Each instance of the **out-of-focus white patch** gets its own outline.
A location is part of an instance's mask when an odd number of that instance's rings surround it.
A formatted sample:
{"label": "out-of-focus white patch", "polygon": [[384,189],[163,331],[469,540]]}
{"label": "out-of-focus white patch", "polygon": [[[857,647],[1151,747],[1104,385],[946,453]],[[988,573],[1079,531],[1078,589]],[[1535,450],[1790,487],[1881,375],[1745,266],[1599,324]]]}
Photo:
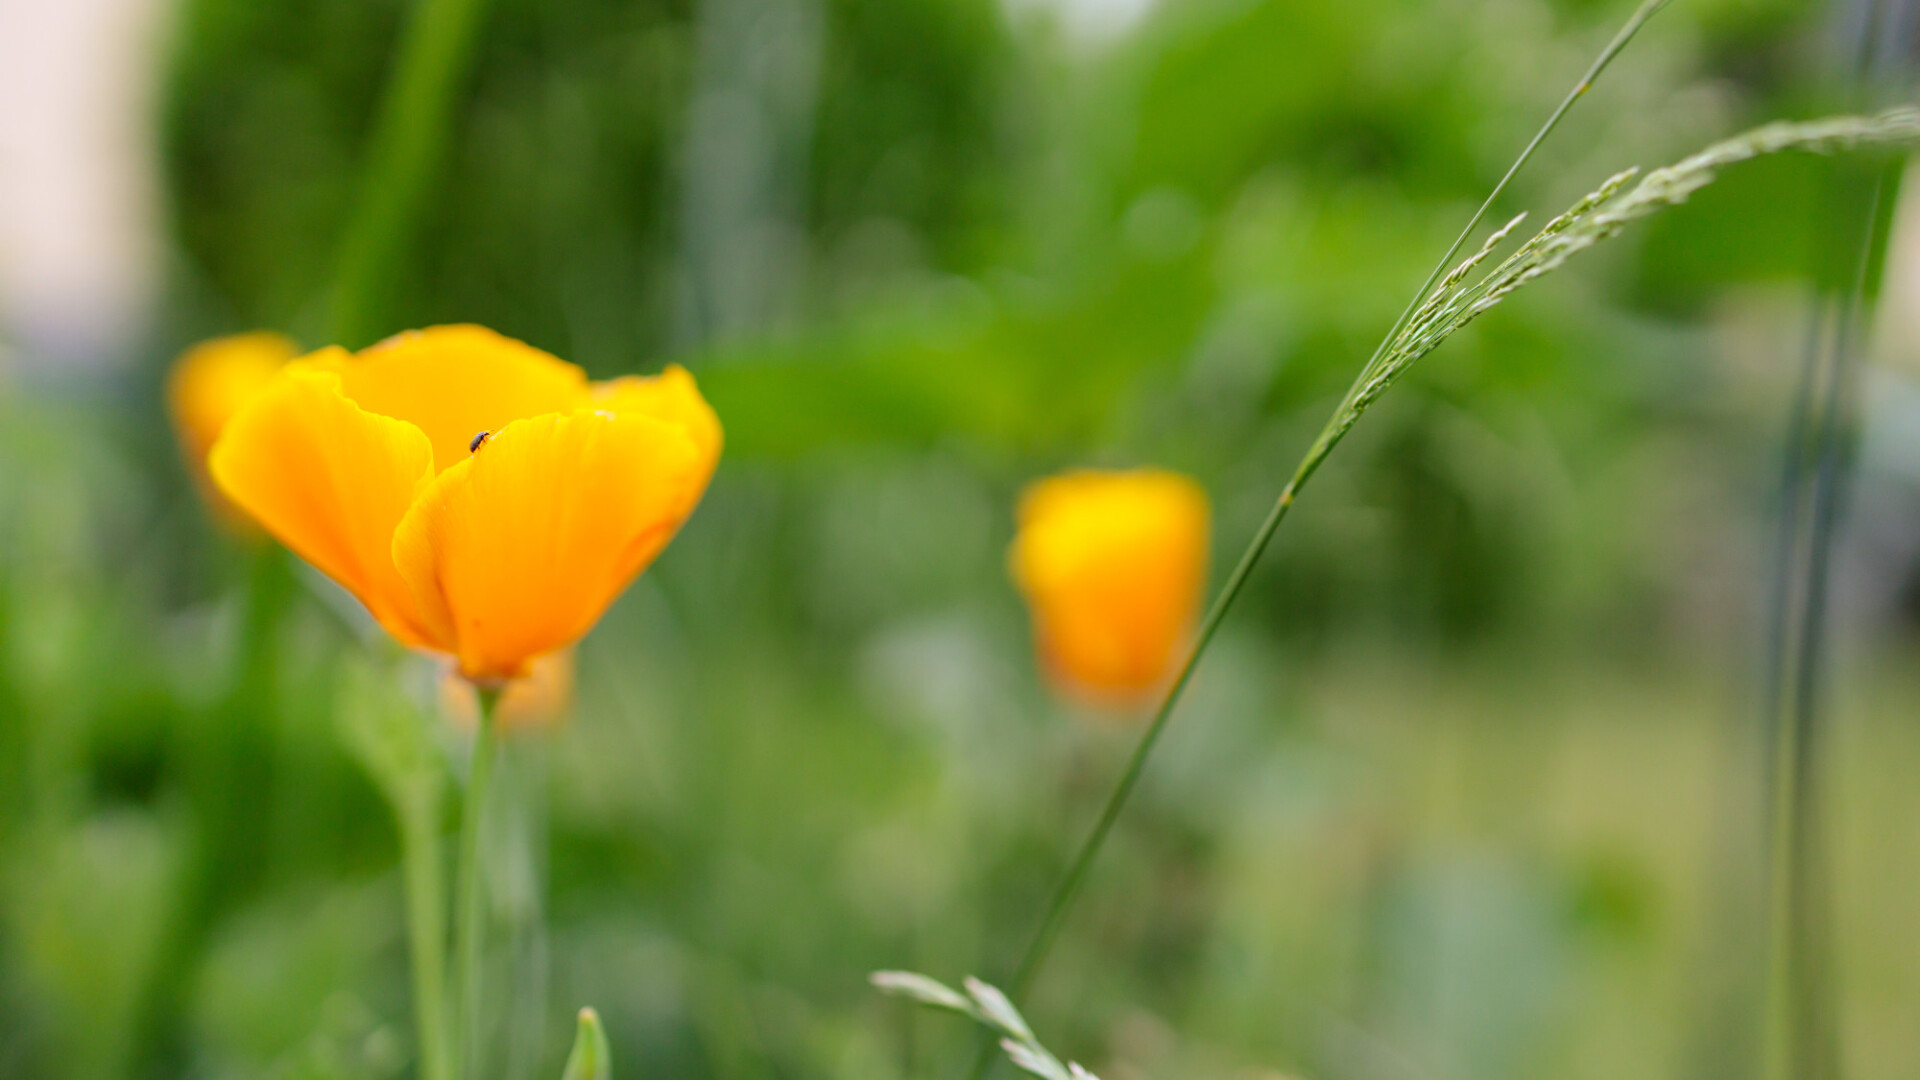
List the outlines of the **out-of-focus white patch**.
{"label": "out-of-focus white patch", "polygon": [[1002,0],[1009,16],[1017,23],[1038,19],[1056,22],[1071,43],[1083,46],[1105,45],[1123,37],[1140,23],[1154,8],[1156,0]]}
{"label": "out-of-focus white patch", "polygon": [[160,16],[172,6],[161,0],[0,0],[0,329],[19,347],[14,362],[31,368],[99,364],[120,354],[145,316],[156,278],[158,201],[152,100]]}

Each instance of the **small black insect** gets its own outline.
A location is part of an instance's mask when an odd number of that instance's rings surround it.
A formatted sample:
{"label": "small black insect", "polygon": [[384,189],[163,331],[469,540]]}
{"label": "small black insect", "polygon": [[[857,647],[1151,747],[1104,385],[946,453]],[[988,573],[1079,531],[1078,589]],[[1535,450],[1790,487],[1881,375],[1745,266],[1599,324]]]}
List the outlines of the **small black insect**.
{"label": "small black insect", "polygon": [[474,436],[470,442],[469,447],[470,454],[476,452],[490,438],[491,432],[487,431],[481,431]]}

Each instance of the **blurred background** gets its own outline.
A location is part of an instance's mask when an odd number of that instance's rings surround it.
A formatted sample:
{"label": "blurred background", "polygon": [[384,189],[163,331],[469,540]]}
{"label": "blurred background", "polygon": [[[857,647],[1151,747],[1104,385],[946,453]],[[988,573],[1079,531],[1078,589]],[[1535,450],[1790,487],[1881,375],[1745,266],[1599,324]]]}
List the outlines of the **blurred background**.
{"label": "blurred background", "polygon": [[[337,731],[341,663],[369,648],[353,605],[304,569],[269,603],[275,555],[205,511],[168,429],[160,389],[171,358],[198,338],[267,327],[314,346],[443,322],[480,321],[608,376],[686,364],[727,425],[723,467],[690,526],[580,648],[572,719],[512,743],[502,877],[496,1076],[556,1076],[580,1004],[606,1017],[620,1076],[693,1080],[958,1080],[975,1035],[871,992],[875,967],[1005,980],[1141,727],[1054,699],[1004,568],[1019,489],[1065,466],[1154,464],[1191,473],[1213,496],[1217,583],[1359,366],[1470,212],[1632,6],[1619,0],[495,0],[483,5],[440,123],[419,144],[424,195],[387,238],[355,330],[339,331],[333,293],[384,93],[414,5],[400,0],[0,0],[0,1076],[398,1078],[413,1068],[395,828]],[[1797,157],[1759,162],[1507,303],[1418,365],[1319,474],[1228,622],[1096,871],[1028,1011],[1045,1042],[1112,1080],[1469,1080],[1762,1076],[1770,1007],[1765,740],[1768,555],[1829,164]],[[1824,702],[1834,1017],[1846,1075],[1905,1078],[1920,1070],[1920,839],[1920,640],[1920,197],[1895,205],[1834,574]],[[1754,122],[1831,111],[1850,8],[1772,0],[1679,0],[1650,24],[1493,209],[1543,221],[1620,167],[1662,164]],[[1879,44],[1904,56],[1912,26],[1894,21]]]}

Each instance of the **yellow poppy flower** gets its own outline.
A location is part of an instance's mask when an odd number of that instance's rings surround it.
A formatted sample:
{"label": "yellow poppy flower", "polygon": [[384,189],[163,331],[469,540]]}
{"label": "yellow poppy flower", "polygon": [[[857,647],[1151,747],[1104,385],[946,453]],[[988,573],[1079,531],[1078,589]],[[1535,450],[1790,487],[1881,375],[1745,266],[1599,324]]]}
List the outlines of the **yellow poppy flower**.
{"label": "yellow poppy flower", "polygon": [[1009,554],[1010,572],[1029,606],[1037,648],[1048,673],[1070,694],[1105,706],[1138,704],[1169,680],[1193,629],[1205,580],[1209,540],[1209,504],[1203,489],[1185,476],[1158,470],[1084,471],[1068,472],[1033,484],[1023,495],[1018,512],[1018,531]]}
{"label": "yellow poppy flower", "polygon": [[245,521],[220,495],[207,474],[206,457],[231,417],[270,384],[300,351],[291,339],[271,332],[252,332],[200,342],[182,354],[169,372],[166,387],[167,409],[183,454],[200,492],[222,517],[237,522]]}
{"label": "yellow poppy flower", "polygon": [[410,646],[451,654],[468,680],[493,684],[526,675],[530,661],[573,644],[670,540],[702,496],[720,455],[721,425],[684,369],[593,386],[576,366],[479,326],[447,326],[404,334],[352,355],[334,346],[296,361],[230,422],[209,457],[212,475],[228,497],[301,556],[353,593],[388,631]]}

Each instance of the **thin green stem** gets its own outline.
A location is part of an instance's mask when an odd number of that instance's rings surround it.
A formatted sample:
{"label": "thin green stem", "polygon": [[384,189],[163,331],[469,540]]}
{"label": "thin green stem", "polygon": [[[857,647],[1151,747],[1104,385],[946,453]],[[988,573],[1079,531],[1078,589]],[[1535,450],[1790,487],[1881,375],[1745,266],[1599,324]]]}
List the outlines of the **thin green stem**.
{"label": "thin green stem", "polygon": [[479,1021],[482,996],[480,965],[485,917],[480,854],[480,834],[497,746],[496,708],[499,690],[478,687],[478,717],[469,782],[463,806],[458,867],[456,983],[458,1011],[456,1073],[465,1080],[470,1080],[477,1075],[479,1052]]}
{"label": "thin green stem", "polygon": [[454,1080],[448,1050],[445,992],[446,960],[444,885],[441,857],[438,800],[419,799],[400,810],[400,833],[408,911],[408,927],[421,1080]]}
{"label": "thin green stem", "polygon": [[[1012,1001],[1021,1002],[1039,973],[1092,866],[1139,779],[1150,756],[1208,646],[1300,492],[1346,432],[1332,422],[1307,452],[1249,543],[1203,619],[1196,640],[1156,710],[1094,826],[1051,895],[1046,912],[1009,986]],[[1519,155],[1395,321],[1348,391],[1348,400],[1357,394],[1386,350],[1508,184],[1578,100],[1653,14],[1670,0],[1643,0]],[[976,1080],[991,1066],[993,1043],[983,1040],[970,1075]],[[1334,413],[1337,421],[1347,401]]]}
{"label": "thin green stem", "polygon": [[381,307],[399,279],[398,269],[448,146],[457,94],[470,70],[488,0],[419,0],[403,34],[394,70],[376,116],[358,198],[343,241],[335,283],[330,331],[336,343],[352,348],[361,347],[380,334],[385,314]]}

